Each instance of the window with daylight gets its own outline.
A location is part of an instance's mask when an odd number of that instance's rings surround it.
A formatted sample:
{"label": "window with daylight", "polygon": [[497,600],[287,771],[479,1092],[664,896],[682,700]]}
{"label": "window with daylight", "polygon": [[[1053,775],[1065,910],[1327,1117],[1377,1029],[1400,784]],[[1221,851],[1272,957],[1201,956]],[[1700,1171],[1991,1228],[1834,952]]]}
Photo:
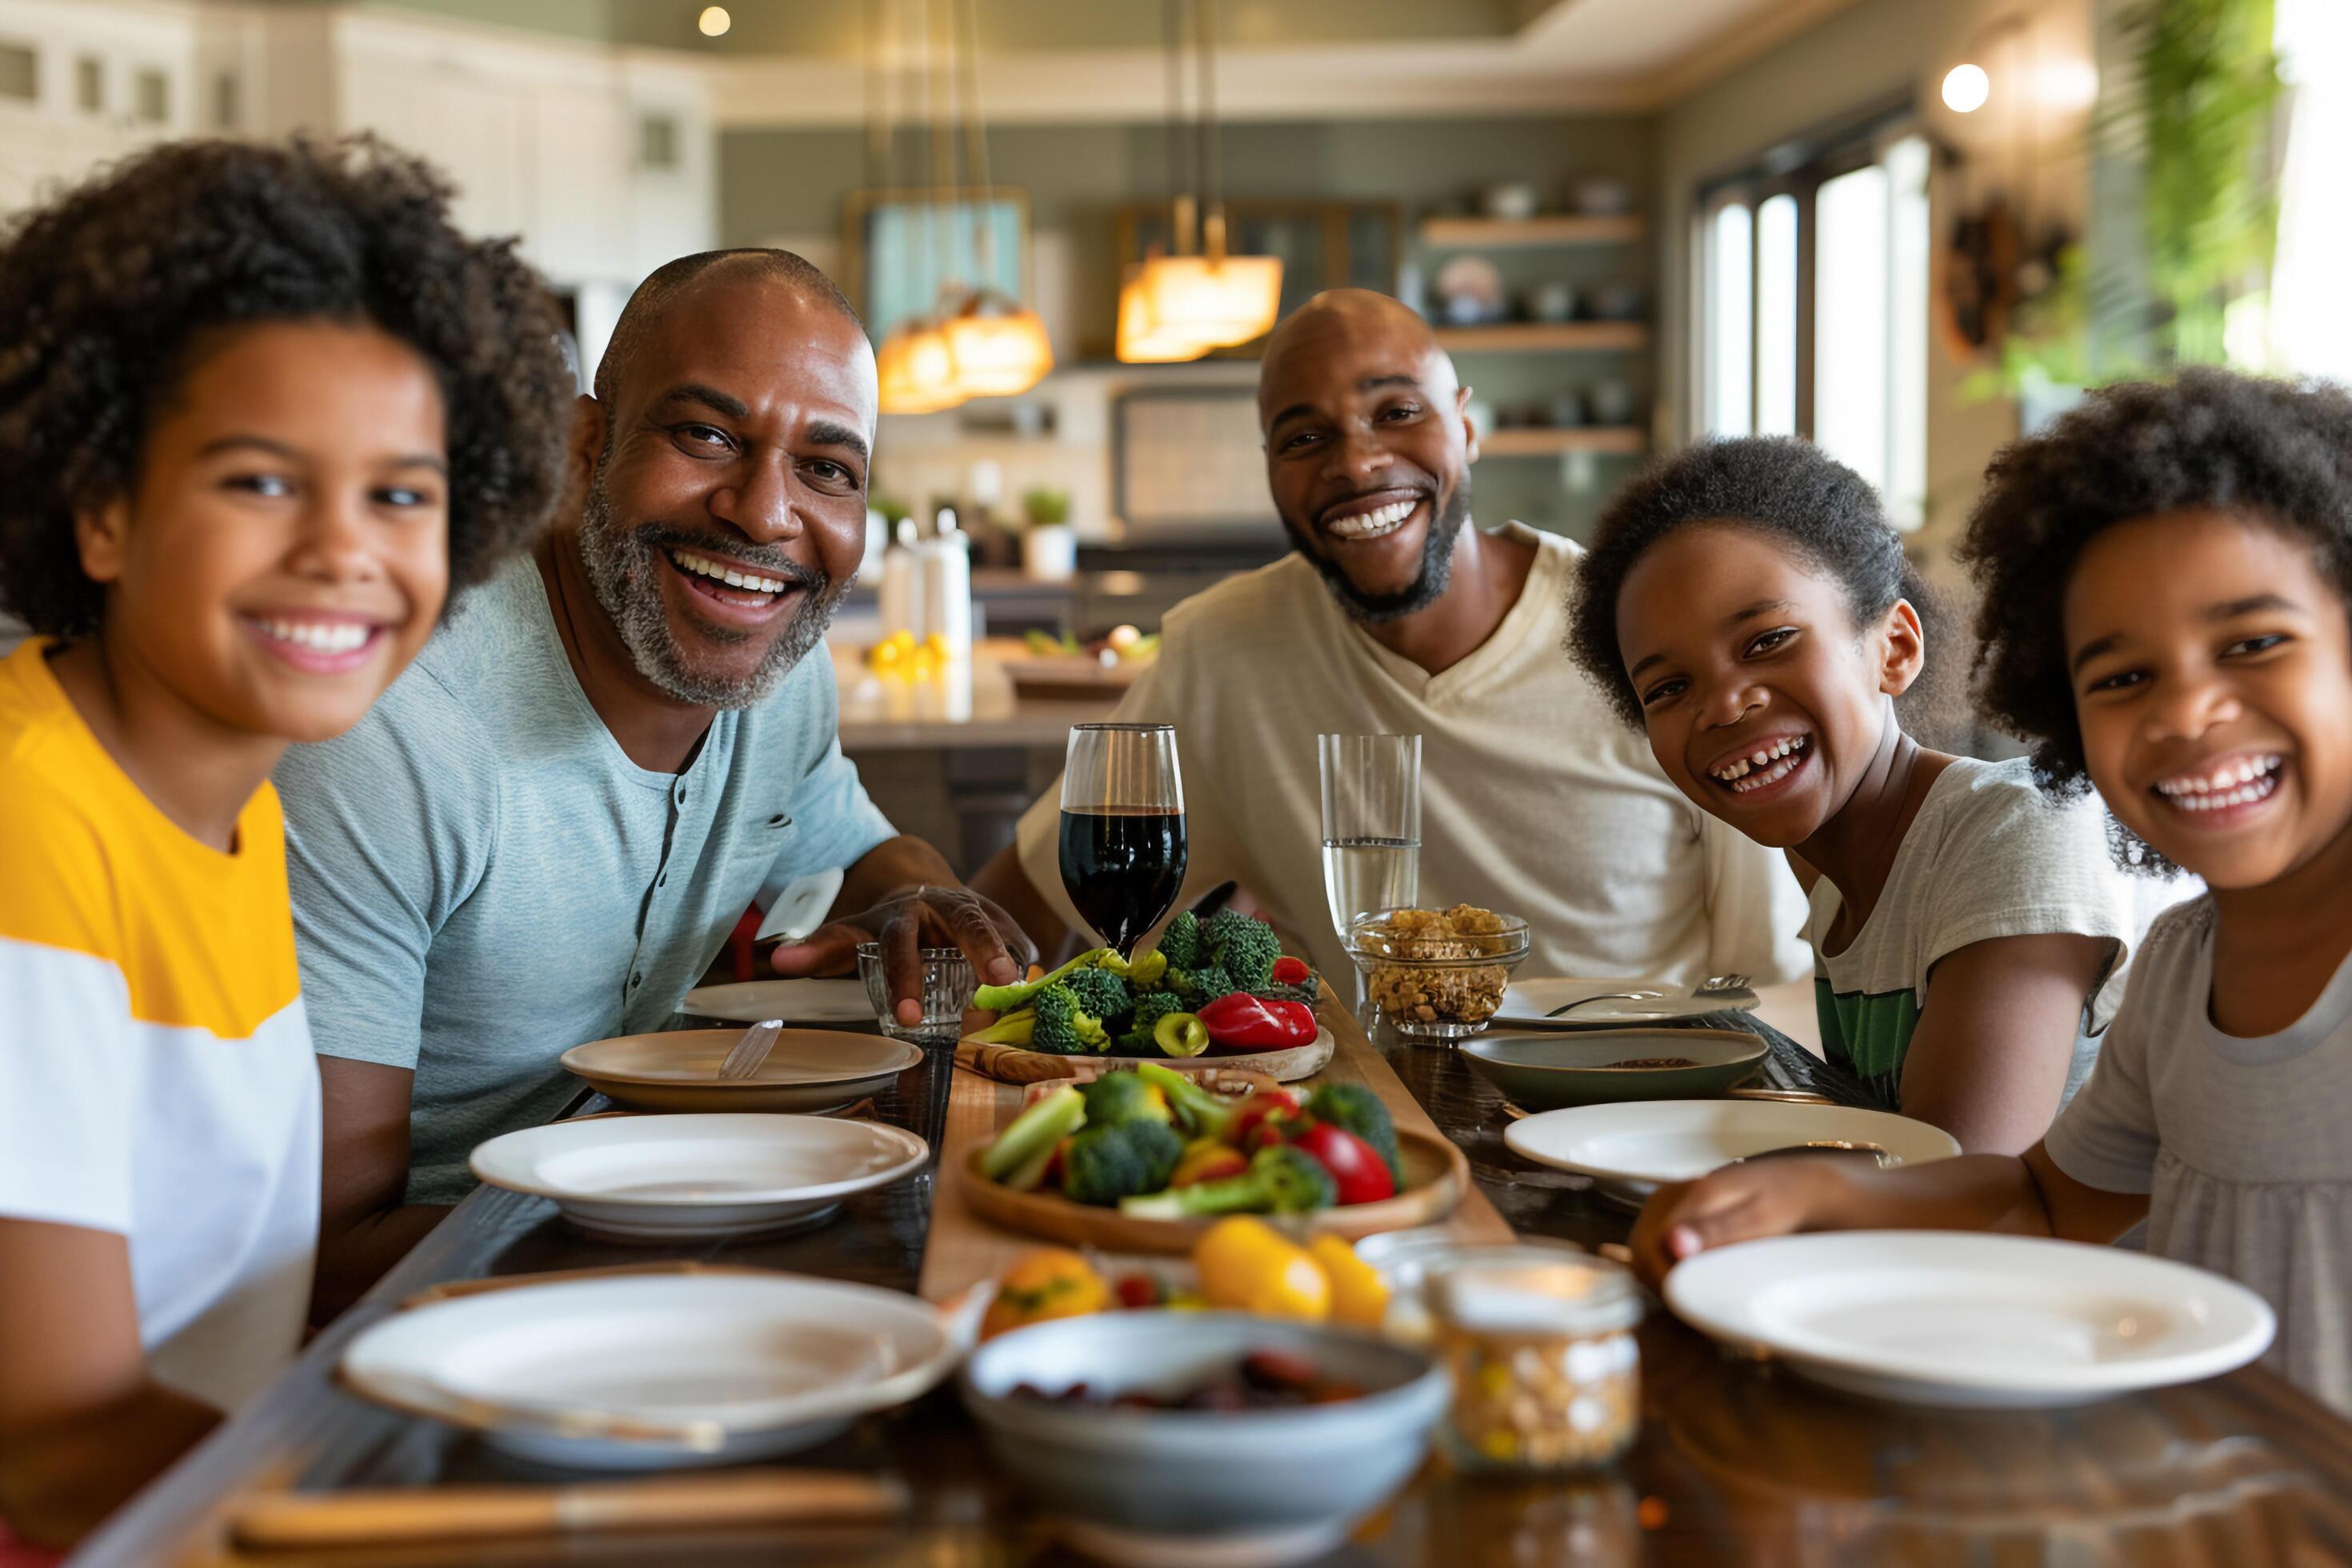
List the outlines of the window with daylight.
{"label": "window with daylight", "polygon": [[1876,485],[1898,527],[1918,527],[1924,498],[1931,237],[1928,201],[1932,151],[1905,116],[1810,152],[1782,154],[1777,164],[1712,183],[1703,193],[1696,239],[1701,322],[1695,345],[1697,426],[1706,436],[1795,435],[1812,440]]}

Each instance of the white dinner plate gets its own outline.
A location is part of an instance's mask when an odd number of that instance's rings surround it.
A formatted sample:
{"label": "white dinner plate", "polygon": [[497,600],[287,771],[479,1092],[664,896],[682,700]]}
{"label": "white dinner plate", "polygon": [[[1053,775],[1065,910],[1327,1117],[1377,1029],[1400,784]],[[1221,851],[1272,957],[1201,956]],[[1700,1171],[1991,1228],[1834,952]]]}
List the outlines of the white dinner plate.
{"label": "white dinner plate", "polygon": [[749,1024],[777,1017],[789,1024],[873,1024],[876,1016],[861,978],[850,977],[774,979],[699,987],[688,993],[677,1010],[688,1016]]}
{"label": "white dinner plate", "polygon": [[[1752,1010],[1759,1001],[1752,989],[1703,998],[1691,996],[1689,987],[1643,980],[1524,976],[1512,979],[1490,1026],[1581,1027],[1630,1025],[1694,1017],[1715,1013]],[[1559,1019],[1548,1016],[1551,1010],[1585,997],[1641,990],[1662,990],[1667,994],[1656,999],[1596,1001]]]}
{"label": "white dinner plate", "polygon": [[797,1451],[837,1434],[861,1415],[898,1405],[926,1393],[951,1370],[961,1351],[960,1332],[941,1310],[913,1296],[856,1284],[757,1269],[574,1279],[461,1296],[401,1311],[364,1329],[344,1348],[340,1371],[350,1388],[394,1408],[480,1431],[491,1445],[536,1463],[612,1469],[731,1462]]}
{"label": "white dinner plate", "polygon": [[2242,1285],[2202,1269],[2113,1247],[2023,1237],[1927,1231],[1857,1231],[1776,1237],[1706,1251],[1677,1265],[1665,1278],[1665,1301],[1686,1322],[1727,1344],[1773,1353],[1814,1381],[1850,1392],[1906,1403],[1972,1407],[2029,1407],[2066,1405],[2219,1375],[2252,1361],[2272,1343],[2276,1320],[2267,1302]]}
{"label": "white dinner plate", "polygon": [[710,1113],[603,1117],[560,1121],[500,1136],[476,1147],[469,1163],[476,1177],[490,1184],[553,1200],[573,1224],[593,1235],[615,1240],[664,1242],[715,1239],[815,1225],[831,1215],[849,1194],[888,1184],[919,1170],[929,1157],[927,1142],[910,1131],[873,1121],[786,1114]]}
{"label": "white dinner plate", "polygon": [[809,1112],[835,1110],[887,1089],[898,1074],[924,1060],[920,1047],[873,1034],[793,1027],[782,1031],[762,1064],[747,1079],[720,1079],[717,1073],[743,1030],[727,1027],[623,1037],[576,1046],[559,1058],[561,1065],[619,1103],[646,1110],[702,1112],[782,1111]]}
{"label": "white dinner plate", "polygon": [[1595,1177],[1603,1194],[1637,1203],[1662,1183],[1695,1179],[1733,1160],[1819,1140],[1874,1143],[1906,1165],[1958,1154],[1957,1141],[1932,1125],[1887,1112],[1839,1106],[1758,1100],[1699,1100],[1612,1103],[1551,1110],[1514,1121],[1504,1131],[1510,1150],[1538,1163]]}

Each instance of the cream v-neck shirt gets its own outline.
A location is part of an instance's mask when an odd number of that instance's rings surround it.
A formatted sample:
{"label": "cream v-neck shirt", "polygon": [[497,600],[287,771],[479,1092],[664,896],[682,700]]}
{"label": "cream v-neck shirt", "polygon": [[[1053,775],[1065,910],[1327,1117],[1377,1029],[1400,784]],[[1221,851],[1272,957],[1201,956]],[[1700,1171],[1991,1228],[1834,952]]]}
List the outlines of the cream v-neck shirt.
{"label": "cream v-neck shirt", "polygon": [[[1177,726],[1190,857],[1180,908],[1229,878],[1253,891],[1288,944],[1337,981],[1350,970],[1327,910],[1322,868],[1318,733],[1419,733],[1423,738],[1420,902],[1434,908],[1463,901],[1524,916],[1532,926],[1532,951],[1521,975],[1657,976],[1678,984],[1736,970],[1766,985],[1810,972],[1805,900],[1781,858],[1699,810],[1663,776],[1641,735],[1626,728],[1565,651],[1570,578],[1581,552],[1571,541],[1510,523],[1509,532],[1538,552],[1519,599],[1486,643],[1436,676],[1381,646],[1345,615],[1308,563],[1296,555],[1184,601],[1165,617],[1161,654],[1119,704],[1118,719]],[[1023,817],[1018,846],[1024,872],[1068,924],[1081,925],[1058,875],[1058,784]]]}

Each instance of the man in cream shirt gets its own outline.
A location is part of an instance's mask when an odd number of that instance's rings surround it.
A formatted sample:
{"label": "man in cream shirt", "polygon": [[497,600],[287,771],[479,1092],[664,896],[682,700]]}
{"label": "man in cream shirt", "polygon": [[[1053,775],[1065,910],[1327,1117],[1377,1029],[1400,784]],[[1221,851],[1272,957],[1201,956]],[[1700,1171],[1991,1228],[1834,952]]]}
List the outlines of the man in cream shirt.
{"label": "man in cream shirt", "polygon": [[[1228,879],[1238,880],[1289,943],[1335,979],[1350,969],[1327,910],[1321,866],[1318,733],[1417,733],[1423,737],[1421,903],[1467,902],[1524,916],[1534,941],[1523,974],[1654,976],[1682,984],[1735,970],[1768,985],[1808,972],[1803,899],[1780,858],[1695,808],[1658,771],[1642,738],[1620,723],[1563,649],[1576,544],[1515,523],[1490,534],[1469,525],[1475,437],[1452,363],[1421,318],[1391,298],[1353,289],[1318,295],[1278,326],[1262,359],[1259,406],[1270,490],[1295,552],[1278,563],[1222,584],[1169,612],[1160,657],[1119,704],[1118,720],[1172,722],[1178,733],[1190,847],[1183,903]],[[1024,815],[1016,843],[974,878],[1046,951],[1077,919],[1058,875],[1058,787]]]}

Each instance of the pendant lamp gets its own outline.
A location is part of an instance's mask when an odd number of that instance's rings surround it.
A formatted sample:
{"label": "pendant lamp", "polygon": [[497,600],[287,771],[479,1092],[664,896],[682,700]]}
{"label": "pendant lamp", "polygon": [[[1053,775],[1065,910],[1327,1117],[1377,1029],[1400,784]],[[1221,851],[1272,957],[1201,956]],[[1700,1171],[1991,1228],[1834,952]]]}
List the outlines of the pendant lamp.
{"label": "pendant lamp", "polygon": [[1054,366],[1050,341],[1039,315],[996,290],[984,288],[972,293],[959,310],[945,320],[940,329],[953,360],[954,373],[961,391],[969,396],[1016,395],[1034,386]]}
{"label": "pendant lamp", "polygon": [[[1193,195],[1179,194],[1172,203],[1177,255],[1149,257],[1121,288],[1117,356],[1129,363],[1196,359],[1213,349],[1244,344],[1268,332],[1278,320],[1283,268],[1279,257],[1228,255],[1224,213],[1219,196],[1219,142],[1214,119],[1214,7],[1218,0],[1192,0],[1197,23],[1200,109],[1198,151],[1206,210],[1201,253],[1190,255]],[[1181,71],[1177,60],[1182,29],[1174,20],[1180,0],[1171,0],[1171,170],[1178,137],[1172,119],[1180,116]]]}

